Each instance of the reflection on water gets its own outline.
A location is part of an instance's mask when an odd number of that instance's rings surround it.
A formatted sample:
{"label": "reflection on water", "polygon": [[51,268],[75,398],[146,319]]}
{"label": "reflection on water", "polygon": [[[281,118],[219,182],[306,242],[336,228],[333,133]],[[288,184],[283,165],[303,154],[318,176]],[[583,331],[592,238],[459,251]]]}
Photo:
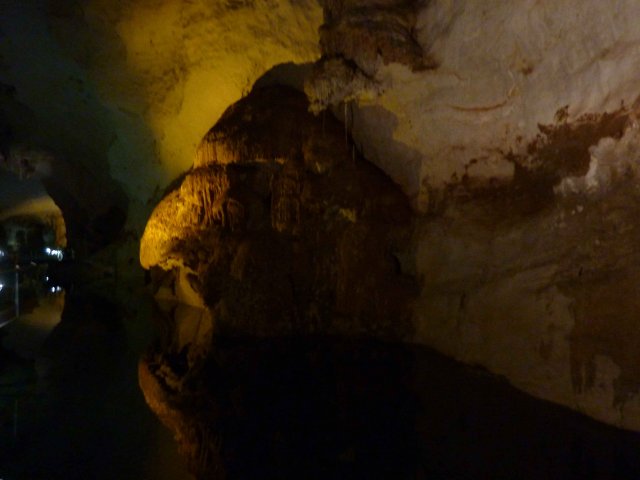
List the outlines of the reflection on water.
{"label": "reflection on water", "polygon": [[[88,294],[55,292],[53,296],[43,299],[27,314],[0,331],[3,337],[3,347],[0,351],[0,476],[3,480],[72,479],[92,479],[179,480],[189,478],[177,454],[170,434],[147,409],[138,386],[136,371],[139,353],[139,346],[133,346],[121,312],[111,303],[97,296]],[[137,333],[139,337],[151,338],[148,330]],[[60,313],[64,302],[64,310],[60,321]]]}
{"label": "reflection on water", "polygon": [[[462,366],[422,348],[369,341],[321,337],[265,339],[215,336],[211,318],[199,309],[169,306],[154,316],[162,334],[138,365],[141,350],[150,336],[148,315],[141,313],[137,319],[126,317],[115,305],[95,295],[69,292],[41,300],[20,320],[1,330],[3,347],[0,351],[0,477],[4,480],[108,479],[179,480],[188,478],[170,434],[151,413],[138,386],[139,381],[149,406],[178,437],[180,450],[198,478],[264,479],[640,479],[640,435],[610,428],[565,409],[530,398],[485,373]],[[144,313],[146,299],[135,307]],[[59,322],[58,317],[64,299],[64,311]]]}
{"label": "reflection on water", "polygon": [[2,347],[17,354],[22,358],[33,359],[40,350],[45,340],[54,328],[60,321],[64,305],[65,292],[60,290],[40,297],[35,301],[29,301],[30,308],[23,308],[19,321],[15,321],[7,325],[4,329],[4,335],[2,343]]}
{"label": "reflection on water", "polygon": [[208,336],[207,319],[195,311],[182,308],[157,314],[165,328],[164,335],[140,364],[140,382],[150,407],[179,436],[181,451],[198,478],[261,479],[535,479],[640,479],[640,435],[611,428],[563,408],[525,396],[494,376],[460,365],[423,348],[335,338],[303,338],[273,339],[209,337],[207,341],[194,342],[198,331]]}

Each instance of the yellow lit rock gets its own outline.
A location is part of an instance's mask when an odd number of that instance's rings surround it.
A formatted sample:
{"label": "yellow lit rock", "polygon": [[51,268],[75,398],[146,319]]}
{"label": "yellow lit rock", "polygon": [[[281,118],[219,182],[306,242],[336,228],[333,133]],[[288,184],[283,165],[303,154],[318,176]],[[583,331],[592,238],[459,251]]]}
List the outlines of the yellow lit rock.
{"label": "yellow lit rock", "polygon": [[[255,80],[276,65],[289,62],[300,63],[315,61],[319,57],[318,30],[322,15],[319,5],[312,0],[296,1],[272,1],[262,0],[246,2],[167,0],[156,1],[114,2],[106,0],[91,0],[74,13],[59,9],[52,23],[57,37],[88,69],[103,98],[120,112],[125,112],[125,118],[116,117],[118,133],[110,155],[111,168],[115,176],[138,195],[148,192],[148,186],[136,186],[137,179],[128,174],[131,158],[120,155],[120,143],[129,137],[125,129],[131,129],[130,122],[138,118],[144,123],[138,127],[142,135],[147,128],[147,138],[131,139],[135,142],[146,144],[143,151],[156,158],[141,159],[151,171],[154,161],[161,163],[160,185],[164,185],[191,166],[196,147],[215,119],[232,103],[249,91]],[[80,41],[89,44],[83,47],[76,44]]]}
{"label": "yellow lit rock", "polygon": [[[295,334],[366,334],[388,339],[410,338],[408,303],[415,290],[411,276],[403,273],[394,254],[408,237],[412,216],[405,196],[381,172],[353,152],[353,146],[346,144],[339,124],[329,115],[323,120],[310,114],[304,94],[283,86],[258,89],[230,107],[202,141],[196,164],[154,210],[141,240],[140,261],[145,268],[153,268],[157,288],[165,299],[168,286],[175,300],[193,305],[203,304],[212,314],[218,328],[229,334],[272,336]],[[324,152],[307,147],[322,141],[327,148]],[[327,167],[319,172],[315,167],[319,161]]]}

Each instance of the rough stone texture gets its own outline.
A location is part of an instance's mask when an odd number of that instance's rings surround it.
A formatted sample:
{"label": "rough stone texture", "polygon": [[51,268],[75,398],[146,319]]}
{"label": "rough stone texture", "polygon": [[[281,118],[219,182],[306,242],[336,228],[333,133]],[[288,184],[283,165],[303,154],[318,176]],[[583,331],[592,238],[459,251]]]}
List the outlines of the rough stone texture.
{"label": "rough stone texture", "polygon": [[[87,239],[90,248],[105,233],[107,242],[118,242],[121,272],[132,270],[127,249],[138,250],[138,239],[150,212],[169,183],[190,166],[196,146],[211,124],[228,106],[249,91],[254,82],[274,66],[286,62],[302,63],[315,60],[319,53],[317,29],[321,21],[321,9],[315,1],[254,0],[250,1],[135,0],[130,2],[62,0],[9,0],[0,4],[0,153],[5,156],[14,145],[26,145],[30,151],[45,151],[55,159],[46,176],[46,189],[63,211],[68,224],[71,241]],[[111,223],[108,232],[99,232],[101,224]],[[127,221],[124,233],[118,222]]]}
{"label": "rough stone texture", "polygon": [[[66,0],[49,2],[48,22],[54,37],[74,61],[81,66],[102,100],[110,108],[109,121],[114,127],[116,136],[107,152],[114,177],[126,187],[130,196],[145,202],[164,188],[173,179],[190,167],[196,146],[211,125],[211,120],[219,117],[228,106],[250,90],[254,82],[273,66],[287,62],[303,63],[315,60],[318,56],[317,31],[322,12],[316,2],[310,0],[294,1],[255,0],[245,1],[138,0],[133,2],[89,1]],[[132,154],[139,158],[132,162]]]}
{"label": "rough stone texture", "polygon": [[[578,10],[571,1],[549,2],[500,2],[431,1],[414,4],[414,10],[405,9],[413,3],[398,0],[371,3],[369,30],[351,24],[352,6],[359,12],[358,2],[328,2],[332,16],[325,19],[325,29],[332,31],[331,25],[345,25],[331,44],[323,43],[323,53],[330,57],[337,52],[337,58],[351,66],[375,65],[365,70],[368,80],[360,100],[351,77],[345,75],[330,92],[346,92],[345,99],[352,100],[347,120],[356,142],[363,145],[367,158],[389,173],[403,188],[420,211],[428,211],[448,182],[465,174],[481,179],[509,179],[515,174],[509,154],[526,156],[530,145],[539,133],[538,126],[553,123],[555,113],[563,109],[568,120],[573,121],[585,115],[612,112],[624,105],[631,108],[640,93],[640,88],[631,79],[640,66],[640,59],[634,49],[640,39],[632,21],[640,13],[637,2],[583,2]],[[391,6],[411,11],[404,24],[421,49],[428,68],[417,69],[409,54],[390,57],[381,51],[376,62],[372,61],[371,45],[384,33],[398,24],[397,15],[387,16]],[[306,86],[310,97],[320,105],[335,104],[340,97],[327,95],[326,82],[320,81],[316,91],[313,77]],[[371,85],[377,85],[380,96],[373,98]],[[409,53],[413,41],[401,43]],[[335,3],[345,8],[331,7]]]}
{"label": "rough stone texture", "polygon": [[310,115],[304,95],[286,87],[260,88],[230,108],[200,144],[194,166],[156,208],[142,237],[140,261],[145,268],[155,267],[174,272],[169,282],[156,272],[159,286],[167,283],[178,300],[211,309],[217,329],[228,334],[284,335],[301,333],[374,335],[390,339],[404,339],[410,335],[408,307],[412,294],[412,279],[402,272],[402,266],[396,255],[403,252],[411,224],[411,212],[405,197],[383,173],[362,159],[339,124],[328,114],[321,118]]}
{"label": "rough stone texture", "polygon": [[424,54],[416,36],[416,28],[417,16],[421,2],[417,0],[325,0],[321,2],[324,10],[324,22],[320,30],[320,43],[323,53],[331,57],[341,57],[354,60],[362,70],[372,73],[380,58],[385,64],[393,62],[409,65],[414,69],[425,68]]}
{"label": "rough stone texture", "polygon": [[[507,378],[516,386],[539,397],[562,403],[599,419],[625,428],[640,429],[640,374],[637,356],[638,334],[637,306],[640,259],[635,248],[639,240],[636,220],[639,212],[638,161],[639,129],[634,122],[613,121],[616,116],[603,115],[587,124],[559,125],[542,143],[545,160],[529,170],[518,166],[516,178],[507,184],[480,187],[462,183],[451,187],[440,205],[441,211],[422,225],[417,237],[417,267],[423,278],[423,292],[416,306],[418,342],[433,345],[444,352],[469,363],[478,363]],[[603,125],[618,126],[598,142],[597,136]],[[590,141],[580,145],[580,131],[589,131]],[[543,165],[556,164],[552,173]],[[559,157],[551,159],[545,157],[551,152]],[[560,180],[559,171],[568,176]],[[585,144],[597,143],[588,149]]]}
{"label": "rough stone texture", "polygon": [[327,3],[326,32],[341,24],[340,35],[322,43],[326,66],[336,61],[362,74],[328,74],[321,65],[305,86],[317,109],[332,104],[369,160],[387,172],[402,187],[422,215],[415,238],[417,273],[423,281],[423,291],[415,307],[417,336],[413,339],[468,362],[483,365],[529,393],[567,405],[605,421],[628,428],[640,429],[636,333],[637,261],[635,257],[637,204],[637,111],[640,88],[631,78],[640,65],[635,49],[640,39],[632,21],[640,12],[636,2],[583,2],[578,10],[573,2],[473,2],[436,0],[419,4],[411,32],[430,68],[418,69],[408,56],[397,55],[391,62],[382,51],[374,61],[368,45],[375,45],[380,34],[398,25],[397,16],[387,16],[389,6],[405,2],[374,2],[369,31],[352,24],[351,2]]}
{"label": "rough stone texture", "polygon": [[381,93],[387,83],[376,77],[381,67],[390,63],[404,64],[415,70],[424,70],[436,66],[425,55],[417,39],[416,25],[420,2],[413,0],[386,0],[373,2],[365,0],[326,0],[322,2],[324,9],[324,22],[320,29],[320,45],[324,55],[322,60],[317,62],[314,74],[308,80],[305,90],[310,100],[312,110],[317,111],[344,101],[370,99]]}
{"label": "rough stone texture", "polygon": [[[409,303],[418,290],[412,277],[403,273],[398,255],[406,246],[413,217],[406,198],[383,173],[360,157],[343,127],[329,114],[314,118],[302,93],[283,86],[258,89],[228,109],[199,145],[193,168],[172,187],[154,211],[142,237],[140,259],[143,266],[151,269],[157,298],[165,301],[164,335],[139,365],[139,381],[149,406],[175,434],[182,454],[198,478],[252,478],[275,470],[286,478],[297,478],[310,460],[320,468],[333,468],[341,449],[354,450],[350,446],[330,446],[328,459],[310,447],[322,437],[322,428],[350,431],[353,425],[325,425],[324,415],[334,423],[333,412],[318,395],[303,395],[298,408],[292,407],[274,430],[254,427],[265,420],[262,409],[254,410],[256,398],[276,415],[287,389],[314,384],[313,376],[297,374],[270,393],[260,386],[274,373],[326,367],[331,380],[332,356],[327,367],[315,355],[303,347],[308,338],[353,335],[399,340],[411,338]],[[340,372],[337,387],[357,398],[363,386],[345,383]],[[302,423],[317,422],[311,435],[297,433]],[[256,342],[256,336],[274,338],[275,348]],[[217,348],[226,342],[247,342],[247,347]],[[364,462],[359,459],[339,460],[337,465]],[[302,346],[293,353],[286,351],[289,343]],[[395,412],[386,406],[377,414]],[[360,442],[348,436],[346,442]],[[406,462],[402,468],[415,468]]]}

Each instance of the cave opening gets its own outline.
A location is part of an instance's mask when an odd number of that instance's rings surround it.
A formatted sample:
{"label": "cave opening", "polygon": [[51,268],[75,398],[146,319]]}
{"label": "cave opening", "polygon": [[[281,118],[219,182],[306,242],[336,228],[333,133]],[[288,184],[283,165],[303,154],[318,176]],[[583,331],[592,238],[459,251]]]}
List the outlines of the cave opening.
{"label": "cave opening", "polygon": [[[67,265],[73,254],[67,247],[66,227],[62,211],[47,193],[39,179],[20,180],[9,172],[1,172],[0,177],[0,238],[0,319],[0,324],[7,326],[20,317],[25,324],[29,323],[28,317],[40,308],[38,327],[30,326],[43,334],[48,333],[59,320],[62,306],[64,302],[63,295],[56,295],[64,290],[65,286],[61,279],[62,266]],[[3,337],[12,328],[2,329]],[[48,314],[43,312],[53,305],[55,306]],[[46,317],[48,321],[39,321]],[[61,297],[54,300],[50,297]]]}

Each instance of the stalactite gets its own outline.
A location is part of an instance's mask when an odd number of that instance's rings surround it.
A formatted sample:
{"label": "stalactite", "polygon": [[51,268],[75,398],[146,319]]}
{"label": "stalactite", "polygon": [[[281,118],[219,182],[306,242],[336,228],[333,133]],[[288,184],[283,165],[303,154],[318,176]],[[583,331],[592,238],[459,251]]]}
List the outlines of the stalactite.
{"label": "stalactite", "polygon": [[347,104],[348,103],[344,102],[344,125],[345,141],[345,145],[348,145],[348,117]]}
{"label": "stalactite", "polygon": [[226,215],[228,222],[228,226],[231,231],[235,231],[239,229],[244,224],[245,218],[245,209],[243,204],[238,201],[234,199],[228,199],[225,204]]}
{"label": "stalactite", "polygon": [[[227,176],[222,175],[219,169],[207,168],[205,169],[196,169],[187,179],[182,185],[181,190],[190,205],[192,210],[198,221],[197,225],[201,227],[207,227],[214,224],[225,225],[226,216],[224,211],[223,204],[224,193],[229,189],[229,180]],[[200,213],[198,209],[203,209]]]}

